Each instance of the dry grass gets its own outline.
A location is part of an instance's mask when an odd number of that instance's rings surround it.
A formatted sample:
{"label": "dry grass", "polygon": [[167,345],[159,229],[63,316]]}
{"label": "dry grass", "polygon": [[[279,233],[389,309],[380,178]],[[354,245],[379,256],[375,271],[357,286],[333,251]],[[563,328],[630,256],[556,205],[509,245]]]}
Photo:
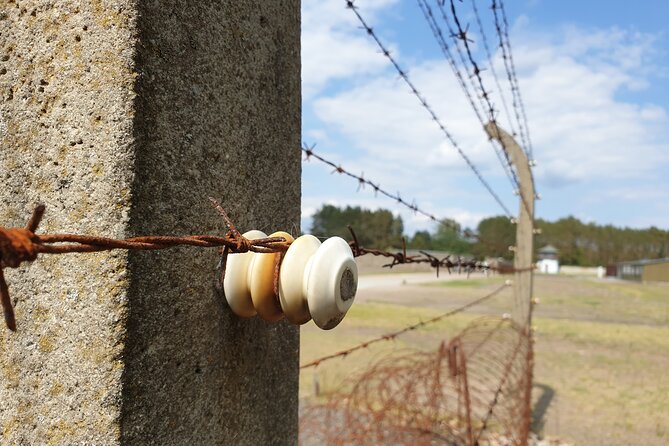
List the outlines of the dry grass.
{"label": "dry grass", "polygon": [[[538,431],[579,445],[669,445],[669,293],[669,286],[602,281],[587,278],[538,276],[535,281],[535,295],[541,299],[534,318],[537,331],[535,382],[535,426]],[[363,290],[349,315],[339,327],[330,332],[321,332],[309,324],[302,329],[302,363],[378,335],[439,314],[468,300],[485,294],[499,285],[500,278],[485,279],[480,277],[468,281],[458,280],[424,286],[409,286]],[[319,366],[318,379],[322,392],[344,383],[350,373],[397,349],[435,349],[440,341],[458,332],[470,321],[481,314],[498,314],[509,310],[510,294],[506,293],[489,303],[430,327],[413,332],[396,341],[382,343],[377,346]],[[303,399],[313,394],[313,370],[307,370],[301,375],[300,394]]]}

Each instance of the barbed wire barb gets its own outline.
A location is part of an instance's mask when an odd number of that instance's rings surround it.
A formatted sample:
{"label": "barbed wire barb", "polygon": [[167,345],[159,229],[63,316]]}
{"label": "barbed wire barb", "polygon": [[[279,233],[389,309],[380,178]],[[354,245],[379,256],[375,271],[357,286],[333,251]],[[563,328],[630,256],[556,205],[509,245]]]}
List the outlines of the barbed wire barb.
{"label": "barbed wire barb", "polygon": [[228,253],[253,251],[258,253],[281,252],[286,251],[291,244],[282,237],[267,237],[251,240],[247,239],[239,232],[218,201],[209,198],[214,207],[224,220],[229,231],[222,237],[209,235],[171,236],[144,236],[121,239],[73,234],[35,234],[45,211],[44,205],[39,204],[35,208],[25,228],[10,228],[0,227],[0,299],[7,327],[12,331],[16,331],[16,323],[8,287],[4,273],[4,268],[18,268],[22,263],[34,261],[41,254],[87,253],[120,249],[129,250],[159,250],[182,246],[192,246],[206,248],[220,248],[224,256]]}
{"label": "barbed wire barb", "polygon": [[474,306],[489,300],[498,295],[501,291],[510,286],[509,284],[505,283],[486,295],[485,295],[456,308],[443,313],[439,315],[407,326],[399,330],[381,335],[375,338],[370,339],[351,347],[310,361],[300,366],[300,369],[304,369],[318,366],[324,362],[334,359],[344,357],[354,352],[380,342],[391,340],[408,332],[442,320],[446,318],[462,312]]}
{"label": "barbed wire barb", "polygon": [[507,216],[512,215],[499,196],[485,179],[472,161],[464,152],[460,146],[439,118],[433,108],[427,102],[404,70],[390,53],[373,29],[361,15],[358,8],[354,6],[352,1],[348,0],[346,3],[348,8],[354,13],[360,23],[367,33],[376,43],[403,80],[409,87],[411,91],[431,117],[437,124],[439,128],[450,143],[484,187],[502,209]]}

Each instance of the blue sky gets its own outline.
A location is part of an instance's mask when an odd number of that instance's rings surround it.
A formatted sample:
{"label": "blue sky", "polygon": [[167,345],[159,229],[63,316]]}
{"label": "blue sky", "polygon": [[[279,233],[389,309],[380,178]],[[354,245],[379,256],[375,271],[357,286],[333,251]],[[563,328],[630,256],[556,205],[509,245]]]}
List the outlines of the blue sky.
{"label": "blue sky", "polygon": [[[586,221],[632,227],[669,227],[669,37],[665,23],[669,10],[669,1],[624,1],[506,0],[505,5],[511,29],[510,39],[534,149],[536,187],[542,199],[537,203],[537,217],[552,220],[571,215]],[[364,33],[344,0],[302,0],[303,141],[316,144],[316,152],[369,179],[438,216],[452,218],[472,228],[480,219],[503,212],[474,176],[368,36]],[[356,0],[362,14],[389,48],[462,148],[510,209],[519,208],[513,189],[414,0]],[[392,209],[403,217],[407,234],[419,229],[432,229],[432,222],[366,190],[357,191],[358,184],[313,160],[303,163],[302,227],[308,231],[311,214],[324,203]],[[469,23],[475,58],[484,66],[488,65],[469,0],[456,3],[462,24]],[[496,50],[490,0],[476,0],[491,49]],[[508,102],[510,97],[500,53],[492,59]],[[482,79],[500,109],[502,105],[489,70],[485,70]]]}

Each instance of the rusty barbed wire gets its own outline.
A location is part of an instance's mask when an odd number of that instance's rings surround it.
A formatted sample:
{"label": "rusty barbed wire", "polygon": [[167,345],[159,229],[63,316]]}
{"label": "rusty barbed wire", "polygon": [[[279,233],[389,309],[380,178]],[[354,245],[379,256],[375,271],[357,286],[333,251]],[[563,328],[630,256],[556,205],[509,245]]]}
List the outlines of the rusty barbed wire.
{"label": "rusty barbed wire", "polygon": [[[518,121],[520,139],[529,159],[533,157],[531,146],[527,127],[527,121],[521,96],[511,52],[509,35],[508,34],[508,23],[502,0],[492,0],[491,7],[493,12],[495,28],[497,33],[499,42],[498,45],[502,53],[502,57],[511,91],[512,95],[512,103],[517,123]],[[502,18],[498,12],[501,12]]]}
{"label": "rusty barbed wire", "polygon": [[529,159],[533,159],[533,147],[529,131],[529,127],[527,123],[527,118],[524,103],[521,95],[516,72],[515,67],[508,29],[509,31],[509,25],[507,20],[506,11],[503,0],[499,0],[503,21],[505,26],[504,29],[504,35],[506,42],[511,70],[511,74],[514,80],[516,87],[516,93],[518,97],[518,102],[525,126],[525,131],[528,148],[527,147]]}
{"label": "rusty barbed wire", "polygon": [[[229,253],[241,253],[250,251],[260,253],[281,253],[289,248],[290,242],[281,237],[267,237],[251,240],[244,237],[238,230],[218,201],[210,197],[210,200],[223,219],[229,231],[223,237],[208,235],[172,236],[146,236],[118,239],[95,236],[71,234],[35,234],[45,211],[44,205],[37,205],[25,228],[8,228],[0,227],[0,302],[2,306],[6,325],[12,331],[16,331],[16,323],[8,287],[4,274],[4,268],[16,268],[25,262],[32,262],[41,254],[87,253],[119,249],[130,250],[160,250],[180,246],[194,246],[204,248],[219,248],[222,254],[220,276],[221,284],[225,273],[226,258]],[[355,257],[366,255],[382,256],[392,258],[392,262],[385,266],[392,267],[400,264],[417,263],[427,263],[436,268],[438,276],[440,268],[448,268],[449,274],[454,267],[460,273],[464,270],[468,275],[474,271],[482,271],[486,269],[496,269],[479,262],[458,258],[453,260],[448,257],[439,259],[426,252],[421,252],[422,256],[406,256],[406,246],[402,252],[393,253],[376,249],[363,248],[359,244],[355,232],[349,227],[353,240],[349,242]],[[281,257],[278,257],[275,269],[275,290],[278,285],[278,275]]]}
{"label": "rusty barbed wire", "polygon": [[510,282],[506,282],[493,291],[485,295],[466,304],[432,318],[409,325],[397,331],[388,333],[361,343],[349,348],[318,358],[300,366],[301,369],[316,367],[322,363],[333,359],[345,357],[354,352],[360,350],[367,348],[371,345],[381,342],[393,340],[399,336],[422,327],[442,320],[446,318],[462,312],[476,305],[491,299],[500,293],[501,291],[510,286]]}
{"label": "rusty barbed wire", "polygon": [[344,385],[327,396],[324,402],[309,404],[300,419],[300,444],[307,446],[318,444],[339,445],[392,444],[399,445],[523,445],[527,437],[524,426],[517,420],[525,411],[523,389],[528,385],[523,360],[532,344],[525,331],[509,319],[485,317],[474,321],[448,343],[443,341],[436,351],[387,356],[359,373],[345,378]]}
{"label": "rusty barbed wire", "polygon": [[[481,92],[481,96],[486,103],[488,117],[491,122],[495,124],[493,128],[497,129],[496,111],[489,94],[484,85],[481,73],[483,71],[479,66],[474,58],[470,43],[473,42],[468,36],[468,25],[463,28],[462,24],[457,14],[454,1],[450,0],[450,11],[456,26],[457,30],[452,29],[447,13],[444,7],[444,2],[438,1],[437,3],[444,21],[447,25],[453,39],[456,43],[461,42],[465,49],[468,61],[472,67],[472,74],[477,80],[478,86]],[[528,213],[531,214],[527,198],[522,193],[517,175],[512,166],[512,162],[501,138],[497,135],[497,140],[502,147],[499,151],[493,143],[497,156],[515,191],[519,196],[523,205]],[[508,54],[511,55],[510,48]]]}
{"label": "rusty barbed wire", "polygon": [[[498,250],[500,247],[498,243],[483,238],[469,230],[462,230],[457,223],[453,222],[448,219],[440,219],[433,214],[421,208],[414,202],[410,203],[403,199],[399,193],[395,194],[389,192],[381,188],[379,184],[375,183],[361,175],[357,175],[342,166],[314,152],[315,144],[310,146],[305,144],[301,150],[305,153],[305,160],[309,161],[312,157],[323,163],[333,168],[331,173],[335,173],[349,177],[357,181],[359,185],[358,190],[362,189],[367,185],[371,186],[376,194],[380,194],[415,212],[425,216],[431,220],[451,229],[464,238],[473,239],[492,250]],[[500,272],[509,272],[509,269],[500,269]],[[510,220],[515,223],[515,218]]]}
{"label": "rusty barbed wire", "polygon": [[25,262],[32,262],[41,254],[87,253],[119,249],[132,250],[158,250],[172,248],[178,246],[192,246],[208,248],[221,248],[224,256],[228,253],[240,253],[250,251],[261,253],[278,252],[287,250],[290,244],[283,237],[268,237],[250,240],[242,236],[216,199],[209,198],[215,208],[225,221],[228,231],[223,237],[208,235],[174,236],[146,236],[121,239],[71,234],[35,234],[45,211],[45,205],[37,205],[25,228],[8,228],[0,227],[0,298],[7,327],[12,331],[16,331],[16,323],[8,287],[4,275],[4,268],[16,268]]}
{"label": "rusty barbed wire", "polygon": [[[357,175],[346,169],[340,165],[333,162],[314,152],[315,144],[311,145],[304,144],[301,149],[305,154],[305,160],[309,161],[312,157],[325,164],[333,168],[332,173],[336,173],[347,176],[357,181],[359,185],[358,190],[362,189],[367,185],[371,187],[376,194],[381,194],[416,213],[420,214],[428,218],[432,221],[447,225],[450,223],[445,220],[441,220],[431,213],[424,210],[417,205],[415,201],[410,203],[401,197],[399,193],[393,194],[381,188],[379,184],[375,183],[368,179],[364,178],[364,174]],[[454,228],[454,225],[449,226]]]}
{"label": "rusty barbed wire", "polygon": [[510,274],[518,272],[529,271],[536,269],[535,264],[525,268],[518,268],[508,265],[494,266],[485,261],[481,261],[474,259],[469,259],[458,256],[447,255],[441,258],[435,256],[424,250],[418,250],[419,255],[407,255],[406,238],[402,238],[403,247],[401,251],[388,251],[361,247],[358,242],[357,237],[351,226],[347,226],[353,238],[349,243],[355,257],[370,255],[389,258],[392,259],[390,263],[382,265],[382,267],[391,268],[397,265],[412,264],[427,264],[436,270],[437,278],[441,268],[447,269],[448,273],[452,274],[455,268],[457,274],[465,273],[468,279],[471,273],[476,272],[486,272],[491,271],[503,274]]}
{"label": "rusty barbed wire", "polygon": [[512,116],[509,110],[508,104],[496,70],[494,64],[492,53],[490,49],[484,28],[476,2],[478,0],[471,0],[472,8],[481,38],[488,62],[488,67],[494,79],[508,123],[510,132],[513,136],[517,135],[515,128],[514,128]]}
{"label": "rusty barbed wire", "polygon": [[[467,35],[467,30],[463,30],[457,17],[455,18],[458,29],[457,33],[453,28],[441,2],[438,3],[442,18],[446,24],[449,32],[454,41],[460,61],[466,72],[473,90],[477,91],[477,85],[474,79],[478,79],[478,88],[482,93],[477,95],[482,110],[488,110],[487,119],[495,122],[495,109],[491,102],[490,97],[484,86],[480,73],[483,69],[478,67],[473,58],[469,45],[470,40]],[[438,45],[441,49],[467,98],[482,128],[487,124],[473,99],[468,87],[464,81],[450,51],[443,32],[436,19],[432,9],[427,0],[417,0],[418,5],[432,32]],[[495,140],[489,137],[488,139],[504,172],[511,184],[514,191],[520,190],[517,175],[513,169],[507,152],[497,145]],[[463,39],[469,57],[466,58],[458,42]],[[467,69],[468,59],[473,66],[472,75]]]}
{"label": "rusty barbed wire", "polygon": [[451,255],[439,258],[423,250],[419,250],[420,255],[407,255],[406,238],[402,238],[403,246],[401,251],[391,252],[378,249],[371,249],[363,247],[359,244],[357,236],[353,228],[349,224],[347,227],[351,235],[352,239],[349,244],[353,253],[354,257],[369,255],[384,257],[392,259],[390,263],[383,265],[382,267],[392,268],[397,265],[408,264],[428,264],[435,269],[437,277],[439,277],[440,268],[445,268],[450,275],[455,268],[458,274],[466,273],[468,278],[472,272],[480,272],[493,271],[505,274],[529,270],[534,270],[534,266],[527,268],[521,268],[498,266],[494,266],[487,263],[473,259],[468,259],[458,256],[455,258]]}
{"label": "rusty barbed wire", "polygon": [[362,16],[355,5],[353,0],[346,0],[346,7],[352,11],[355,15],[365,31],[376,43],[383,55],[387,58],[403,80],[409,87],[411,91],[438,126],[447,139],[476,176],[479,181],[502,209],[510,219],[512,215],[499,196],[481,174],[479,170],[471,160],[464,152],[452,135],[445,126],[436,113],[408,76],[408,72],[402,69],[389,50],[383,43],[374,31],[368,24]]}

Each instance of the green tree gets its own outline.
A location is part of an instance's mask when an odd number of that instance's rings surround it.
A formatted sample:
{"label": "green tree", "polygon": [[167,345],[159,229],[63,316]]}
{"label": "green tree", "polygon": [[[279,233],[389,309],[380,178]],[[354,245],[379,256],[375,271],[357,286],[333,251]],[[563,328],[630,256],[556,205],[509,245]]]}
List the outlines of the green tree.
{"label": "green tree", "polygon": [[432,239],[431,235],[428,231],[422,230],[424,231],[416,231],[411,239],[408,243],[408,247],[412,249],[424,250],[428,249],[432,249]]}
{"label": "green tree", "polygon": [[513,258],[513,253],[509,250],[509,246],[513,246],[515,242],[516,226],[506,216],[498,216],[481,220],[477,227],[478,239],[474,247],[474,254],[478,257],[502,257],[509,260]]}
{"label": "green tree", "polygon": [[432,249],[448,252],[457,255],[459,255],[471,253],[471,244],[462,234],[461,227],[458,223],[450,219],[446,219],[438,224],[436,231],[432,238]]}
{"label": "green tree", "polygon": [[[549,244],[557,247],[560,263],[585,266],[605,265],[625,260],[634,260],[646,258],[661,258],[669,255],[669,231],[654,227],[647,229],[620,228],[615,226],[581,222],[578,218],[570,216],[553,222],[538,219],[534,225],[542,231],[535,239],[535,250]],[[513,254],[508,248],[515,244],[516,226],[505,215],[483,219],[477,227],[478,239],[473,241],[463,237],[460,226],[454,220],[446,220],[435,228],[433,233],[424,230],[416,232],[408,241],[408,248],[445,251],[457,255],[472,254],[478,257],[501,257],[512,260]],[[312,233],[317,236],[326,237],[337,235],[349,240],[350,236],[346,226],[350,224],[355,230],[360,242],[364,246],[382,249],[398,248],[402,246],[403,223],[400,217],[396,217],[388,210],[382,209],[374,211],[357,207],[348,206],[343,208],[324,204],[314,215]]]}
{"label": "green tree", "polygon": [[538,219],[535,226],[541,229],[541,234],[536,238],[535,247],[539,249],[547,244],[553,245],[557,248],[560,261],[565,264],[588,266],[606,265],[626,260],[661,258],[667,256],[669,251],[669,231],[653,227],[646,229],[618,228],[612,225],[599,225],[592,223],[583,223],[576,217],[571,216],[552,222]]}
{"label": "green tree", "polygon": [[359,207],[348,206],[341,208],[330,205],[324,205],[314,214],[311,232],[314,236],[323,237],[339,236],[349,241],[351,237],[346,225],[350,225],[355,231],[361,245],[380,249],[397,248],[402,246],[403,223],[401,217],[395,217],[389,210],[381,209],[373,211]]}

